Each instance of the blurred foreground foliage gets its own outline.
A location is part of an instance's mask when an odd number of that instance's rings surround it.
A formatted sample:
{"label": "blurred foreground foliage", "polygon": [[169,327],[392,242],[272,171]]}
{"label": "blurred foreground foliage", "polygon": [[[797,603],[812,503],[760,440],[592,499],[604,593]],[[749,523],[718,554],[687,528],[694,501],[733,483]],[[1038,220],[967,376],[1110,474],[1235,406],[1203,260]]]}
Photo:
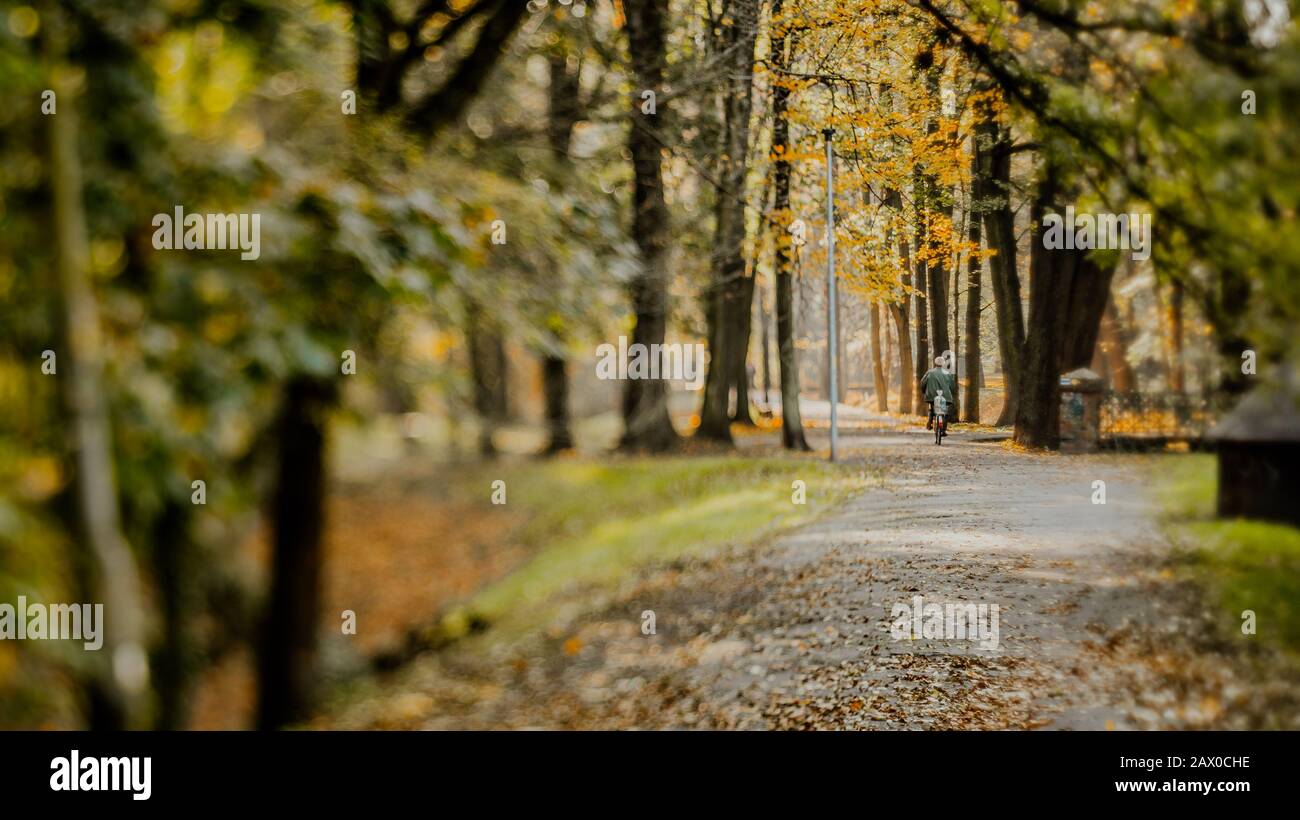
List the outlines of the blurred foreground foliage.
{"label": "blurred foreground foliage", "polygon": [[[276,412],[284,385],[299,377],[336,380],[345,350],[357,355],[359,379],[383,391],[431,389],[455,406],[464,372],[447,361],[469,302],[522,332],[522,342],[541,349],[562,344],[547,327],[591,328],[631,271],[615,199],[591,193],[598,181],[577,174],[562,190],[548,190],[543,173],[508,167],[470,140],[448,139],[433,149],[395,115],[345,114],[343,91],[355,87],[353,18],[346,4],[310,0],[186,3],[143,1],[0,6],[0,351],[0,600],[84,601],[88,575],[73,526],[69,429],[55,375],[42,373],[42,351],[58,348],[49,162],[41,97],[51,71],[71,72],[77,98],[56,100],[59,112],[77,111],[92,282],[101,312],[105,377],[124,530],[147,579],[164,587],[148,599],[159,647],[179,633],[184,674],[159,686],[176,686],[233,646],[254,639],[258,592],[235,568],[231,554],[253,525],[269,487]],[[80,657],[58,642],[0,643],[0,726],[78,725]],[[261,255],[242,261],[237,251],[154,250],[152,218],[180,206],[188,213],[258,213],[261,218]],[[43,45],[54,8],[68,31],[68,59],[52,65]],[[491,244],[493,221],[508,217],[510,243]],[[206,506],[191,504],[196,479],[206,483]]]}

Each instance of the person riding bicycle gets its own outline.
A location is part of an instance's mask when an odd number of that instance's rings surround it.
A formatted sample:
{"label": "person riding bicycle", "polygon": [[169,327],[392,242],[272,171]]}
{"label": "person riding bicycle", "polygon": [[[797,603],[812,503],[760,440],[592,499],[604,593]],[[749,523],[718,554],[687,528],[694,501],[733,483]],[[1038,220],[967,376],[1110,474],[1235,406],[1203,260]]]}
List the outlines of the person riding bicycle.
{"label": "person riding bicycle", "polygon": [[920,386],[925,400],[929,406],[928,420],[926,430],[932,430],[935,416],[934,409],[935,396],[943,394],[949,413],[955,407],[956,383],[955,375],[944,368],[945,358],[941,356],[935,359],[935,366],[925,373],[920,382]]}
{"label": "person riding bicycle", "polygon": [[948,415],[950,411],[950,407],[944,394],[941,390],[940,392],[936,393],[932,408],[936,444],[941,443],[941,439],[947,435],[948,425]]}

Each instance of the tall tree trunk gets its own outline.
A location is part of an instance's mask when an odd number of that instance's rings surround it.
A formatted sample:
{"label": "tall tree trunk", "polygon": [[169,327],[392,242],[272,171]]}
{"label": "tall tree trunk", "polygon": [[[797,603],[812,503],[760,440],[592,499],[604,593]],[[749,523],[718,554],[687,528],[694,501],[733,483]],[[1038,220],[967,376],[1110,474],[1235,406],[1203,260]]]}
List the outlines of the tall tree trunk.
{"label": "tall tree trunk", "polygon": [[[665,21],[668,11],[667,0],[626,0],[624,5],[632,70],[638,89],[657,92],[656,114],[643,114],[640,92],[631,95],[631,125],[628,140],[634,170],[633,215],[632,233],[639,252],[642,269],[631,285],[632,300],[636,318],[632,344],[663,345],[667,327],[669,243],[670,219],[663,192],[661,145],[657,118],[669,116],[667,101],[662,95],[665,67]],[[630,379],[626,383],[623,404],[625,430],[620,444],[624,449],[667,450],[679,441],[669,416],[666,380]]]}
{"label": "tall tree trunk", "polygon": [[980,326],[982,291],[982,262],[980,258],[982,209],[986,206],[989,182],[981,161],[979,138],[977,133],[972,139],[971,180],[965,216],[967,224],[967,239],[970,246],[967,259],[966,328],[966,395],[964,401],[966,408],[965,420],[972,423],[980,423],[979,393],[981,385],[981,330]]}
{"label": "tall tree trunk", "polygon": [[548,442],[545,448],[545,454],[555,454],[572,448],[573,444],[568,407],[568,380],[566,371],[567,361],[561,357],[549,355],[543,358],[542,366],[543,384],[546,424],[548,432]]}
{"label": "tall tree trunk", "polygon": [[763,392],[762,397],[762,409],[765,417],[769,415],[771,398],[771,374],[770,370],[771,342],[771,331],[769,314],[767,310],[767,303],[765,289],[760,288],[758,296],[760,329],[761,335],[762,377]]}
{"label": "tall tree trunk", "polygon": [[948,275],[946,259],[947,254],[935,258],[929,266],[928,275],[928,296],[927,300],[930,312],[930,340],[935,356],[942,355],[952,349],[948,328],[948,304],[947,293]]}
{"label": "tall tree trunk", "polygon": [[[964,253],[958,253],[955,260],[951,260],[953,265],[952,272],[949,278],[951,282],[951,298],[949,302],[951,325],[951,341],[955,359],[960,359],[962,350],[961,317],[961,293],[960,284],[964,277],[961,273],[963,262],[969,261]],[[964,225],[961,232],[968,235],[969,227],[969,214],[963,214]],[[960,402],[961,397],[955,397],[955,401]],[[959,370],[954,363],[954,371]]]}
{"label": "tall tree trunk", "polygon": [[751,275],[743,278],[740,291],[740,303],[744,307],[733,312],[731,319],[734,324],[733,331],[737,344],[737,352],[731,362],[731,382],[735,391],[736,403],[731,416],[731,422],[753,427],[755,423],[750,408],[750,382],[747,352],[749,347],[752,328],[752,310],[757,275]]}
{"label": "tall tree trunk", "polygon": [[[899,372],[898,390],[899,398],[899,412],[905,415],[914,411],[914,398],[919,378],[912,378],[915,367],[912,351],[909,304],[911,300],[910,292],[913,282],[911,270],[911,254],[908,238],[904,234],[893,238],[897,243],[901,288],[899,301],[888,304],[888,309],[896,329],[898,350]],[[903,208],[901,193],[895,189],[885,193],[885,203],[901,215]]]}
{"label": "tall tree trunk", "polygon": [[506,416],[506,360],[504,342],[495,324],[478,305],[471,302],[467,311],[470,367],[473,386],[475,411],[479,421],[478,451],[481,456],[489,458],[496,456],[496,449],[492,439],[495,429]]}
{"label": "tall tree trunk", "polygon": [[[931,359],[929,342],[927,301],[926,294],[928,290],[927,275],[927,263],[919,259],[916,264],[914,285],[917,292],[914,311],[916,330],[916,358],[914,364],[914,379],[917,384],[929,368]],[[913,411],[924,415],[923,402],[917,401]],[[923,246],[924,227],[922,227],[922,238],[918,240],[918,249]]]}
{"label": "tall tree trunk", "polygon": [[1181,281],[1175,279],[1171,284],[1167,331],[1168,337],[1169,386],[1170,391],[1181,393],[1186,391],[1184,351],[1184,316],[1185,290]]}
{"label": "tall tree trunk", "polygon": [[[567,53],[564,49],[558,48],[548,55],[549,78],[548,97],[548,141],[554,155],[557,182],[571,171],[570,148],[573,128],[582,114],[579,72],[570,67]],[[568,405],[569,390],[566,358],[547,351],[542,358],[542,379],[548,440],[543,452],[547,454],[555,454],[572,448],[573,442]],[[562,347],[566,341],[564,329],[560,326],[556,331],[556,347]]]}
{"label": "tall tree trunk", "polygon": [[698,436],[731,444],[729,398],[738,359],[743,362],[746,351],[740,336],[745,322],[739,313],[751,309],[744,297],[753,290],[746,285],[744,256],[746,176],[752,106],[753,62],[758,30],[760,3],[756,0],[734,0],[730,10],[731,24],[724,27],[727,79],[724,89],[724,119],[725,155],[722,159],[715,261],[710,303],[714,314],[714,331]]}
{"label": "tall tree trunk", "polygon": [[1104,358],[1110,379],[1111,389],[1122,392],[1129,392],[1136,389],[1133,371],[1127,360],[1127,355],[1130,344],[1130,331],[1124,326],[1114,304],[1113,298],[1108,298],[1100,329],[1098,349]]}
{"label": "tall tree trunk", "polygon": [[273,544],[270,589],[259,658],[258,728],[267,730],[303,720],[310,712],[317,669],[318,628],[320,623],[323,558],[322,550],[325,513],[327,417],[337,398],[335,383],[311,376],[299,376],[286,383],[277,431],[278,459],[271,513]]}
{"label": "tall tree trunk", "polygon": [[1027,331],[1025,357],[1020,368],[1014,438],[1017,443],[1031,447],[1056,449],[1059,445],[1058,407],[1060,330],[1057,314],[1066,300],[1067,278],[1078,261],[1077,253],[1063,250],[1048,250],[1043,247],[1043,218],[1056,195],[1054,174],[1048,169],[1032,208],[1032,224],[1036,226],[1032,234],[1029,325]]}
{"label": "tall tree trunk", "polygon": [[[981,341],[980,314],[982,265],[979,254],[981,239],[980,217],[978,213],[972,213],[972,208],[968,204],[967,227],[970,250],[967,259],[967,276],[965,328],[966,343],[965,354],[966,386],[964,401],[965,407],[964,417],[967,422],[980,424],[979,378]],[[971,202],[977,201],[983,189],[978,176],[978,158],[973,156]]]}
{"label": "tall tree trunk", "polygon": [[[748,352],[753,332],[753,321],[754,303],[758,301],[760,341],[765,355],[767,342],[762,288],[758,277],[764,249],[764,226],[770,218],[771,211],[769,206],[772,192],[772,180],[769,174],[765,181],[759,198],[760,208],[757,233],[754,240],[751,260],[741,299],[745,310],[737,312],[736,318],[739,323],[739,342],[738,355],[733,358],[732,384],[736,394],[736,402],[731,422],[753,427],[757,425],[751,412],[751,402],[756,405],[751,396],[751,387],[755,387],[749,367]],[[765,379],[767,365],[765,360],[763,364]]]}
{"label": "tall tree trunk", "polygon": [[122,532],[113,458],[112,434],[104,382],[103,342],[96,299],[88,267],[88,243],[78,140],[77,103],[78,90],[71,80],[75,73],[67,62],[68,34],[63,10],[47,3],[43,46],[51,70],[50,85],[59,100],[58,114],[47,117],[48,156],[59,309],[60,376],[74,462],[72,480],[76,506],[72,530],[77,542],[86,546],[93,579],[93,594],[105,607],[103,646],[92,660],[92,686],[97,706],[91,717],[92,729],[141,728],[149,669],[145,646],[145,606],[134,556]]}
{"label": "tall tree trunk", "polygon": [[194,657],[196,652],[190,628],[195,608],[194,581],[192,557],[194,546],[189,537],[187,506],[173,499],[167,499],[153,528],[154,568],[162,609],[162,644],[156,653],[155,668],[156,690],[158,694],[158,713],[154,728],[165,731],[184,729],[188,720],[189,695],[195,671]]}
{"label": "tall tree trunk", "polygon": [[884,368],[881,344],[880,304],[873,300],[869,307],[870,356],[877,410],[882,413],[888,413],[888,387]]}
{"label": "tall tree trunk", "polygon": [[[929,240],[925,212],[928,207],[928,180],[918,167],[914,170],[913,199],[915,204],[916,246],[914,285],[916,296],[913,313],[916,327],[916,340],[915,379],[919,390],[919,382],[931,365],[931,354],[929,330],[929,313],[927,307],[929,291],[929,265],[926,259]],[[926,414],[923,401],[918,400],[914,408],[915,413]]]}
{"label": "tall tree trunk", "polygon": [[836,303],[836,329],[835,340],[836,344],[837,392],[836,401],[842,403],[846,401],[849,381],[849,368],[846,347],[843,341],[844,333],[844,323],[843,318],[845,298],[844,293],[838,293]]}
{"label": "tall tree trunk", "polygon": [[[914,172],[918,218],[924,227],[918,239],[918,249],[927,260],[925,267],[924,280],[918,279],[917,287],[925,293],[929,311],[929,328],[925,354],[917,360],[918,380],[931,365],[931,348],[934,357],[947,354],[951,347],[947,322],[948,254],[941,252],[930,222],[946,212],[950,223],[952,212],[951,191],[940,189],[937,175],[925,173],[919,166]],[[918,54],[913,66],[924,73],[926,90],[936,111],[942,108],[940,86],[942,66],[935,58],[933,41]],[[924,132],[932,138],[940,133],[939,116],[932,116],[927,119]],[[918,336],[918,353],[923,347]],[[923,324],[918,314],[918,327]],[[922,412],[918,403],[917,412]]]}
{"label": "tall tree trunk", "polygon": [[913,413],[914,407],[917,381],[913,379],[914,366],[907,317],[903,304],[893,303],[888,306],[895,323],[899,353],[899,413],[904,414]]}
{"label": "tall tree trunk", "polygon": [[1086,251],[1075,249],[1046,250],[1043,243],[1043,218],[1051,209],[1059,212],[1058,203],[1065,198],[1060,188],[1060,170],[1050,162],[1045,167],[1033,208],[1032,218],[1035,228],[1031,250],[1030,314],[1025,358],[1022,367],[1014,441],[1028,447],[1055,449],[1059,447],[1059,377],[1062,372],[1087,365],[1092,358],[1114,269],[1096,266]]}
{"label": "tall tree trunk", "polygon": [[893,326],[892,317],[889,311],[888,302],[882,307],[882,332],[884,341],[883,362],[886,390],[893,379],[896,357],[896,346],[895,331]]}
{"label": "tall tree trunk", "polygon": [[[793,276],[789,266],[788,250],[778,250],[778,267],[776,287],[776,305],[779,370],[781,383],[782,427],[783,448],[794,450],[807,451],[811,449],[806,440],[801,420],[799,397],[800,393],[797,354],[794,337]],[[782,254],[787,257],[783,264],[781,258]]]}
{"label": "tall tree trunk", "polygon": [[1243,332],[1245,316],[1250,304],[1251,294],[1250,279],[1238,270],[1228,269],[1219,272],[1217,287],[1208,289],[1203,305],[1204,313],[1217,329],[1218,351],[1222,365],[1220,388],[1227,397],[1238,397],[1249,389],[1253,377],[1244,373],[1242,366],[1244,352],[1251,348],[1251,341]]}
{"label": "tall tree trunk", "polygon": [[[782,413],[782,440],[784,449],[810,451],[801,422],[799,403],[799,376],[794,334],[792,236],[786,231],[781,231],[775,238],[775,304]],[[788,220],[790,201],[789,125],[787,115],[789,89],[778,85],[773,89],[773,164],[773,212],[779,221]],[[783,70],[789,65],[794,48],[793,37],[781,22],[777,24],[782,26],[773,46],[772,61],[777,70]],[[771,15],[774,21],[781,21],[782,0],[773,0]]]}
{"label": "tall tree trunk", "polygon": [[993,253],[989,259],[991,283],[993,287],[999,351],[1004,383],[1004,406],[996,422],[999,427],[1009,425],[1015,422],[1019,392],[1019,372],[1021,359],[1025,346],[1025,332],[1013,213],[1010,200],[1010,185],[1011,145],[1009,129],[1001,127],[989,112],[976,125],[977,162],[980,168],[979,177],[988,180],[982,199],[983,219],[988,246]]}

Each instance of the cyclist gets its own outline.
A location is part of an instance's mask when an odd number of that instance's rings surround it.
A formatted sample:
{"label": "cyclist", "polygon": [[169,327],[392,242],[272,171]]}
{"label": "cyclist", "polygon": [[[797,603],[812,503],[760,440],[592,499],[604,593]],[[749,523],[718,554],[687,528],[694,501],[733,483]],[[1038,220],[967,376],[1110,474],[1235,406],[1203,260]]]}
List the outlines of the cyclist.
{"label": "cyclist", "polygon": [[945,359],[942,355],[935,359],[935,366],[925,373],[920,382],[920,388],[929,407],[927,430],[933,429],[935,396],[942,393],[949,411],[955,407],[956,381],[955,375],[944,369]]}

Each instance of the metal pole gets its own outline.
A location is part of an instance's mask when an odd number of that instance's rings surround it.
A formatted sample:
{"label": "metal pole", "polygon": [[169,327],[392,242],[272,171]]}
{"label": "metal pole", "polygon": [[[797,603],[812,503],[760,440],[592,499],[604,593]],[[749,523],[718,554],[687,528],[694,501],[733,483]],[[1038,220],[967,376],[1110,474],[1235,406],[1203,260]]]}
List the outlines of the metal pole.
{"label": "metal pole", "polygon": [[834,269],[834,233],[833,178],[834,170],[833,143],[834,129],[827,128],[823,130],[826,142],[827,252],[827,295],[828,360],[830,412],[830,462],[836,461],[837,437],[837,402],[838,396],[837,363],[838,347],[836,315],[837,311],[837,290]]}

